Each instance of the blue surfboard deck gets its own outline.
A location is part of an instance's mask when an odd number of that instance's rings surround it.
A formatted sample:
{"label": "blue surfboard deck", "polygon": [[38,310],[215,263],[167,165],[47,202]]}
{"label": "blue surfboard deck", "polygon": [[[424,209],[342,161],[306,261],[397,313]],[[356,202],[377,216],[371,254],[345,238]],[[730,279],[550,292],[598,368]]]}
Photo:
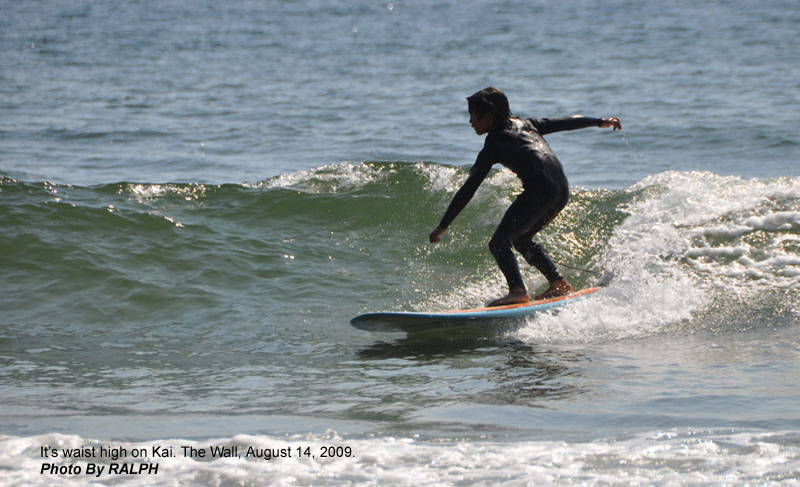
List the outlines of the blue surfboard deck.
{"label": "blue surfboard deck", "polygon": [[354,317],[351,321],[351,325],[358,329],[374,332],[395,332],[418,333],[477,325],[487,325],[517,321],[523,321],[525,317],[543,311],[558,307],[596,292],[600,289],[594,287],[581,290],[566,296],[521,304],[487,308],[480,308],[465,310],[422,312],[387,312],[367,313]]}

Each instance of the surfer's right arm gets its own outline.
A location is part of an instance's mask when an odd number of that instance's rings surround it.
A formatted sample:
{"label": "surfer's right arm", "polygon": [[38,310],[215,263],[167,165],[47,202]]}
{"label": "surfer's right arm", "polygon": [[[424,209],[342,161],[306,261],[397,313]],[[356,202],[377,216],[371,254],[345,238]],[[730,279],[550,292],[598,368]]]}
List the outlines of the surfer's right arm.
{"label": "surfer's right arm", "polygon": [[440,241],[441,236],[446,232],[446,228],[444,228],[440,226],[439,226],[429,235],[429,239],[430,243],[439,243]]}
{"label": "surfer's right arm", "polygon": [[488,174],[492,166],[484,148],[479,155],[476,162],[470,170],[468,178],[454,196],[439,225],[429,236],[430,243],[435,243],[439,242],[441,236],[460,212],[461,212],[474,195],[480,185]]}

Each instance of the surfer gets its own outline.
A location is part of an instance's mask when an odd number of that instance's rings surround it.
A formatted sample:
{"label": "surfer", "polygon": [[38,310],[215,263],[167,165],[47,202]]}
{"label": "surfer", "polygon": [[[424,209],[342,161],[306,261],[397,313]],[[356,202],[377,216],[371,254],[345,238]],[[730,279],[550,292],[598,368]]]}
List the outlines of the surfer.
{"label": "surfer", "polygon": [[568,183],[561,164],[543,137],[547,133],[591,127],[613,127],[614,131],[622,128],[618,118],[594,118],[578,115],[562,118],[534,118],[524,119],[512,116],[507,98],[500,89],[489,87],[474,94],[467,98],[471,125],[478,135],[488,134],[467,179],[455,195],[438,226],[429,236],[430,243],[438,243],[448,227],[468,203],[495,163],[500,163],[516,174],[522,180],[523,190],[507,210],[489,243],[490,250],[508,283],[509,294],[491,302],[489,307],[530,302],[530,298],[525,287],[512,246],[550,282],[547,289],[533,300],[547,299],[569,294],[574,290],[560,272],[542,245],[533,241],[533,236],[553,220],[566,205],[569,197]]}

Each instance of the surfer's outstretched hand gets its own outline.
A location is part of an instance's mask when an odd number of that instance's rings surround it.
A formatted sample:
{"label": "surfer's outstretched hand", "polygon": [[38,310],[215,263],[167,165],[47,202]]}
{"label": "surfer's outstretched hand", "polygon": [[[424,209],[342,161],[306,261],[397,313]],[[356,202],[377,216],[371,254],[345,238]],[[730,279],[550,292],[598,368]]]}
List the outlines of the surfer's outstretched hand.
{"label": "surfer's outstretched hand", "polygon": [[622,130],[621,124],[619,118],[615,117],[609,118],[604,118],[600,126],[602,128],[613,127],[614,131],[618,130]]}
{"label": "surfer's outstretched hand", "polygon": [[441,236],[445,233],[446,229],[440,226],[430,233],[429,237],[430,243],[436,243],[440,242]]}

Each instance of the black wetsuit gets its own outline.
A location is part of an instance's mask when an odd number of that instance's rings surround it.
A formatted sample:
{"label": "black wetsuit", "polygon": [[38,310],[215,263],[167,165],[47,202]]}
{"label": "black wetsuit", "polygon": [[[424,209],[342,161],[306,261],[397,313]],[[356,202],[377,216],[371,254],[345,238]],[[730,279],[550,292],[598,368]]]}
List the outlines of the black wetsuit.
{"label": "black wetsuit", "polygon": [[510,118],[502,129],[490,131],[485,140],[485,144],[469,173],[469,177],[455,195],[440,223],[441,228],[447,228],[470,200],[495,163],[500,163],[512,171],[521,179],[524,190],[509,207],[488,245],[506,279],[510,290],[525,286],[512,250],[512,246],[532,265],[536,268],[552,283],[562,278],[555,264],[540,244],[533,242],[532,237],[553,219],[566,206],[569,196],[568,182],[560,162],[542,136],[549,133],[598,126],[602,123],[602,119],[579,116],[554,119],[528,119]]}

